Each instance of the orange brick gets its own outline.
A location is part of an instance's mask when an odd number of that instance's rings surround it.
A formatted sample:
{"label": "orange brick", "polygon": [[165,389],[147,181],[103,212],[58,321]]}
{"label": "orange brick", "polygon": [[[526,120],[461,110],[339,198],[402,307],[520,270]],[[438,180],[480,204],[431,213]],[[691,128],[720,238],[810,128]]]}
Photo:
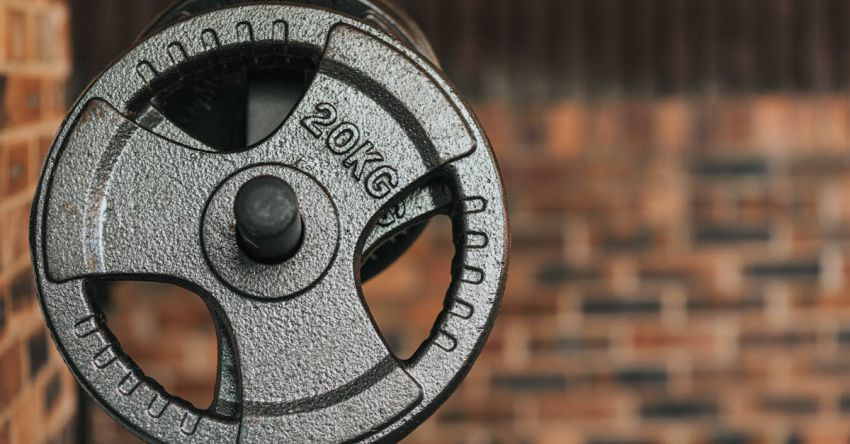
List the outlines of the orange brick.
{"label": "orange brick", "polygon": [[6,85],[6,102],[3,107],[3,115],[0,115],[0,130],[4,127],[15,127],[34,123],[38,121],[42,114],[43,99],[41,93],[42,82],[38,78],[18,76],[9,76]]}
{"label": "orange brick", "polygon": [[29,160],[29,152],[27,144],[24,142],[5,145],[0,145],[0,182],[0,199],[15,195],[29,188],[31,168]]}
{"label": "orange brick", "polygon": [[846,98],[831,96],[817,99],[815,103],[816,109],[816,118],[814,123],[813,140],[813,145],[818,151],[835,152],[842,152],[847,148],[847,144],[850,139],[850,104]]}
{"label": "orange brick", "polygon": [[586,133],[587,129],[586,118],[586,109],[584,105],[578,102],[566,101],[551,107],[547,113],[547,145],[554,156],[568,159],[576,157],[586,146]]}
{"label": "orange brick", "polygon": [[6,240],[4,248],[8,248],[9,258],[8,266],[21,259],[28,257],[29,253],[29,224],[30,206],[28,202],[24,202],[20,207],[10,209],[3,226],[4,232],[0,234],[4,235]]}
{"label": "orange brick", "polygon": [[46,438],[47,430],[43,413],[43,394],[39,391],[34,390],[27,393],[24,399],[22,399],[20,407],[14,410],[12,417],[11,430],[12,428],[12,442],[16,444],[28,444],[45,442]]}
{"label": "orange brick", "polygon": [[748,100],[744,98],[731,97],[722,99],[719,108],[707,110],[711,113],[710,119],[713,123],[711,127],[711,140],[720,147],[731,150],[742,147],[747,148],[752,147],[753,127],[753,104]]}
{"label": "orange brick", "polygon": [[66,110],[65,101],[66,87],[65,82],[53,80],[46,80],[42,86],[42,93],[43,103],[42,110],[44,119],[61,119],[64,115]]}
{"label": "orange brick", "polygon": [[625,143],[625,131],[623,117],[624,110],[617,103],[612,102],[603,101],[588,108],[588,119],[589,128],[587,136],[589,142],[592,146],[601,147],[623,147]]}
{"label": "orange brick", "polygon": [[494,103],[490,104],[481,104],[475,108],[476,114],[485,130],[494,150],[498,153],[504,153],[509,156],[514,150],[515,145],[517,142],[516,125],[516,114],[514,110],[505,104]]}
{"label": "orange brick", "polygon": [[0,356],[0,407],[8,405],[16,398],[22,388],[23,376],[23,352],[20,344],[15,344]]}
{"label": "orange brick", "polygon": [[685,98],[680,99],[670,99],[660,101],[653,106],[652,141],[657,144],[659,148],[670,154],[684,151],[692,141],[694,126],[693,108]]}
{"label": "orange brick", "polygon": [[797,126],[797,118],[794,101],[789,98],[778,96],[765,96],[754,99],[752,123],[753,127],[753,145],[765,150],[780,152],[792,148],[798,138],[796,131]]}
{"label": "orange brick", "polygon": [[28,58],[27,50],[29,45],[27,31],[28,26],[26,14],[21,10],[7,6],[5,19],[6,23],[5,36],[7,58],[14,61],[22,61]]}

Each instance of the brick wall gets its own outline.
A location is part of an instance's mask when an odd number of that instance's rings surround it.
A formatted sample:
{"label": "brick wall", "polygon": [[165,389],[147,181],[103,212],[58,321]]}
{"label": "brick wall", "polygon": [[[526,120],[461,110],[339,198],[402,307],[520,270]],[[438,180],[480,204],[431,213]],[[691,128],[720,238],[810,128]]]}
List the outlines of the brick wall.
{"label": "brick wall", "polygon": [[[499,156],[507,187],[514,234],[512,268],[502,316],[481,359],[455,396],[407,441],[413,443],[637,444],[642,443],[846,443],[850,437],[850,203],[843,193],[850,191],[850,104],[846,95],[850,79],[850,2],[839,0],[403,0],[431,36],[451,77],[469,94]],[[202,407],[210,401],[215,372],[215,341],[205,308],[196,297],[166,286],[146,284],[104,288],[110,325],[144,370],[171,390]],[[446,221],[437,221],[407,256],[364,290],[377,322],[395,351],[408,355],[427,333],[448,282],[450,242]],[[129,443],[130,437],[96,408],[89,408],[91,437],[97,443]],[[135,15],[122,38],[129,43],[148,18]],[[78,14],[78,20],[92,19],[81,33],[106,20]],[[85,66],[93,70],[105,64],[86,59]]]}
{"label": "brick wall", "polygon": [[459,442],[599,443],[663,443],[846,442],[850,436],[848,329],[850,322],[846,236],[850,223],[846,202],[850,132],[850,104],[842,95],[760,95],[655,98],[565,99],[543,106],[519,107],[483,102],[476,107],[495,142],[508,187],[514,234],[512,269],[504,309],[491,344],[461,391],[418,436],[423,443],[450,435]]}
{"label": "brick wall", "polygon": [[73,442],[76,405],[76,385],[50,341],[34,296],[28,241],[28,223],[31,200],[45,154],[64,114],[65,79],[69,73],[70,61],[67,24],[68,12],[64,1],[30,0],[0,0],[0,443]]}

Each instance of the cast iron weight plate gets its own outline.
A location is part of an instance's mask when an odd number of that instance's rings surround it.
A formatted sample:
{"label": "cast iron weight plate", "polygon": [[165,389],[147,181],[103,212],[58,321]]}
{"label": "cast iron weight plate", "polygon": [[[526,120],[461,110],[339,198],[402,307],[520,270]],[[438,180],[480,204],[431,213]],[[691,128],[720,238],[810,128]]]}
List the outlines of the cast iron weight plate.
{"label": "cast iron weight plate", "polygon": [[[326,10],[270,4],[222,10],[185,20],[147,39],[107,70],[77,102],[49,155],[33,208],[32,249],[41,302],[52,334],[74,375],[111,415],[143,438],[153,442],[373,442],[400,439],[426,418],[455,388],[481,349],[492,324],[504,287],[508,238],[502,186],[488,142],[471,113],[433,66],[395,39],[359,21]],[[303,99],[278,131],[258,145],[242,152],[220,153],[184,146],[146,130],[132,120],[138,99],[173,74],[223,54],[268,50],[322,54],[318,72]],[[430,337],[412,360],[399,361],[387,349],[364,305],[356,271],[363,251],[374,237],[370,229],[408,192],[437,176],[446,181],[455,203],[451,209],[458,251],[445,307]],[[142,373],[111,336],[87,290],[92,282],[104,279],[149,279],[184,285],[202,295],[233,345],[234,385],[220,384],[213,407],[202,411],[171,395]],[[252,261],[239,251],[228,206],[245,183],[263,176],[276,176],[294,188],[304,212],[304,243],[295,256],[280,265],[265,265]]]}
{"label": "cast iron weight plate", "polygon": [[[299,64],[282,57],[265,58],[266,67],[260,63],[242,64],[229,71],[205,75],[199,79],[183,77],[185,84],[181,89],[180,82],[169,84],[165,91],[156,91],[146,112],[135,121],[155,133],[191,146],[211,145],[220,149],[260,140],[280,123],[280,117],[293,107],[314,70],[309,62]],[[439,208],[449,205],[452,196],[441,183],[431,183],[415,191],[389,211],[379,224],[385,232],[393,234],[376,240],[363,255],[360,271],[362,282],[370,280],[391,265],[410,248],[427,226],[427,216]],[[424,33],[412,19],[391,3],[381,0],[287,0],[288,3],[326,8],[357,18],[388,33],[417,51],[439,68],[439,63]],[[142,39],[180,20],[225,7],[261,3],[257,0],[181,0],[162,13],[142,35]],[[273,70],[282,64],[286,67],[283,72]]]}

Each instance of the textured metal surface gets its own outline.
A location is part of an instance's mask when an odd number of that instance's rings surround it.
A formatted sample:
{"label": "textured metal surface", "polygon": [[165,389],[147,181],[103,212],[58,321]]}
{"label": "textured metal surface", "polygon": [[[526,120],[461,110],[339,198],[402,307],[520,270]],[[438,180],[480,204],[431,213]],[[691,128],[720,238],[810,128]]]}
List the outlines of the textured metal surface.
{"label": "textured metal surface", "polygon": [[293,257],[299,250],[304,238],[303,219],[297,194],[293,187],[278,176],[257,176],[241,185],[232,203],[233,223],[236,229],[234,233],[228,229],[227,235],[235,234],[239,247],[244,254],[258,262],[269,264],[280,264]]}
{"label": "textured metal surface", "polygon": [[[251,144],[265,137],[268,128],[275,129],[279,121],[278,113],[293,108],[302,92],[300,79],[290,77],[288,81],[280,81],[281,73],[250,75],[243,72],[204,78],[202,82],[192,81],[192,95],[167,100],[169,109],[182,115],[182,121],[193,114],[200,125],[191,125],[209,139],[215,140],[215,145],[229,145],[241,129],[235,122],[233,109],[243,106],[242,94],[247,94],[245,106],[246,128],[244,136]],[[382,226],[385,231],[392,231],[392,236],[374,237],[375,243],[370,245],[361,267],[361,278],[366,282],[380,273],[406,252],[426,227],[427,219],[424,215],[439,206],[417,207],[423,203],[432,202],[448,194],[444,188],[430,185],[426,188],[414,191],[406,202],[399,203],[394,217]],[[287,3],[310,5],[328,9],[358,18],[389,33],[427,57],[435,66],[439,63],[429,43],[416,23],[391,3],[381,0],[291,0]],[[167,10],[143,33],[144,37],[186,18],[225,7],[258,3],[257,0],[181,0]],[[137,122],[151,131],[190,146],[205,149],[204,144],[161,115],[156,105],[151,105]],[[278,65],[280,57],[265,59],[272,65]],[[172,91],[175,85],[168,85]]]}
{"label": "textured metal surface", "polygon": [[[297,295],[307,289],[326,272],[336,253],[336,247],[339,242],[340,230],[336,209],[329,195],[313,178],[297,169],[274,165],[250,167],[229,179],[215,192],[206,209],[201,228],[204,251],[211,267],[220,279],[238,291],[255,298],[282,298]],[[269,265],[257,263],[247,257],[238,244],[235,231],[236,223],[233,205],[238,189],[253,178],[268,176],[283,179],[295,189],[301,203],[305,234],[302,245],[294,257],[282,263]]]}
{"label": "textured metal surface", "polygon": [[[360,19],[388,33],[414,48],[435,65],[439,64],[431,46],[421,29],[405,12],[395,6],[391,1],[383,0],[286,0],[286,3],[313,6],[328,9]],[[175,23],[180,20],[216,9],[254,3],[258,3],[258,0],[181,0],[159,16],[143,35],[149,35]]]}
{"label": "textured metal surface", "polygon": [[[239,7],[190,18],[146,39],[105,72],[81,98],[67,120],[49,156],[33,209],[32,249],[40,299],[54,338],[76,377],[109,413],[146,440],[173,442],[370,442],[399,439],[426,418],[452,391],[471,366],[490,331],[503,290],[507,263],[508,234],[502,187],[494,158],[475,118],[436,69],[404,44],[360,21],[322,9],[266,3]],[[137,122],[139,98],[173,76],[223,54],[262,54],[319,54],[318,73],[287,121],[264,142],[240,152],[219,152],[158,135]],[[166,393],[121,351],[86,289],[96,279],[143,279],[177,283],[195,291],[207,301],[220,332],[222,375],[213,407],[202,411]],[[412,360],[400,361],[389,352],[363,301],[358,276],[362,252],[409,221],[442,211],[453,218],[457,251],[451,288],[431,336]],[[228,209],[240,184],[257,175],[274,175],[294,186],[305,213],[306,242],[296,257],[278,266],[261,265],[239,256]],[[439,176],[448,192],[413,191]],[[411,205],[398,211],[404,197]]]}

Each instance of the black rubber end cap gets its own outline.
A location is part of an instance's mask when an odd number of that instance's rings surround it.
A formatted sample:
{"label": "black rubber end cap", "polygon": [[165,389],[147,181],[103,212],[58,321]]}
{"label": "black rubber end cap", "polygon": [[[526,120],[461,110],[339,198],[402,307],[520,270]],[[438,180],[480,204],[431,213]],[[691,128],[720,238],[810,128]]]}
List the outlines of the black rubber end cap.
{"label": "black rubber end cap", "polygon": [[300,246],[303,235],[303,224],[297,196],[291,186],[280,178],[269,176],[260,176],[249,181],[241,187],[234,201],[234,207],[236,222],[236,232],[239,244],[243,251],[255,261],[268,264],[280,263],[294,256]]}

